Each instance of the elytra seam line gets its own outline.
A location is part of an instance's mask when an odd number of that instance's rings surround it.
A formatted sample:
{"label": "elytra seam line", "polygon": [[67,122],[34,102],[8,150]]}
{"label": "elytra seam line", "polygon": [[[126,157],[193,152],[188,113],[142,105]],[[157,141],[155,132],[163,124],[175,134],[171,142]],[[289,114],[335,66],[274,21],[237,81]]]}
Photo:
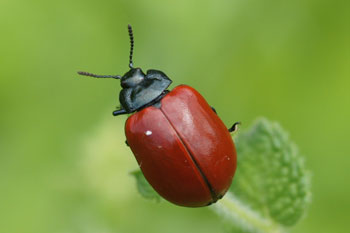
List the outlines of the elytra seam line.
{"label": "elytra seam line", "polygon": [[185,150],[187,151],[199,172],[206,184],[210,192],[212,199],[213,199],[211,203],[208,204],[215,203],[218,199],[217,195],[215,192],[212,187],[212,186],[204,174],[198,163],[191,152],[190,151],[187,147],[185,143],[178,132],[177,131],[174,126],[166,115],[160,107],[160,109],[161,111],[167,120],[174,130],[180,141],[184,146]]}

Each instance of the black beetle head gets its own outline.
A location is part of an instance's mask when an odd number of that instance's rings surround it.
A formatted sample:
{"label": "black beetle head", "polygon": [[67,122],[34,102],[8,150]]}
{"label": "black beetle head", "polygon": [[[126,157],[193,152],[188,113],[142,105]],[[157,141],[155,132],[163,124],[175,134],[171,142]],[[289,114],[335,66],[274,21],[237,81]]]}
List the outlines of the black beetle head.
{"label": "black beetle head", "polygon": [[128,29],[130,40],[131,47],[130,48],[129,64],[130,70],[121,77],[120,75],[98,75],[85,72],[77,72],[81,75],[89,76],[97,78],[109,78],[120,79],[122,89],[119,96],[119,100],[122,108],[112,114],[117,115],[129,113],[139,110],[146,106],[152,105],[161,99],[165,92],[168,87],[172,82],[162,71],[154,70],[148,70],[146,75],[140,68],[134,68],[132,59],[133,55],[134,40],[133,35],[132,29],[130,25],[128,25]]}
{"label": "black beetle head", "polygon": [[148,70],[146,76],[140,68],[131,68],[121,79],[121,85],[123,88],[120,94],[119,99],[122,106],[128,113],[138,110],[150,104],[159,98],[172,82],[163,72],[156,70]]}

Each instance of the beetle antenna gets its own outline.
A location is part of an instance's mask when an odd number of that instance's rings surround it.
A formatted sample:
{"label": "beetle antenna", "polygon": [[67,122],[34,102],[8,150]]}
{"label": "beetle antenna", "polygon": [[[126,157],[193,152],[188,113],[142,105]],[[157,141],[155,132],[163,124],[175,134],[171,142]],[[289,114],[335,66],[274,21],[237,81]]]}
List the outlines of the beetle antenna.
{"label": "beetle antenna", "polygon": [[86,72],[80,71],[78,72],[76,72],[80,75],[92,77],[97,78],[110,78],[119,79],[122,77],[119,75],[98,75]]}
{"label": "beetle antenna", "polygon": [[129,67],[132,68],[133,68],[133,63],[132,59],[133,55],[134,41],[133,32],[132,28],[130,24],[128,24],[128,30],[130,41],[130,47],[131,45],[130,50],[129,63]]}

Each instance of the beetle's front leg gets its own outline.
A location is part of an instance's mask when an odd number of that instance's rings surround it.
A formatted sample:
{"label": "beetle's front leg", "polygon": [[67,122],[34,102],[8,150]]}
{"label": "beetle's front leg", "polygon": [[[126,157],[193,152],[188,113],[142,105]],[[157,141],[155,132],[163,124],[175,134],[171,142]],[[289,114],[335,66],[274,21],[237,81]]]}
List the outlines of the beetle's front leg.
{"label": "beetle's front leg", "polygon": [[228,129],[229,132],[232,133],[236,132],[238,129],[238,125],[242,124],[240,123],[242,122],[237,122],[233,124],[231,128]]}
{"label": "beetle's front leg", "polygon": [[216,109],[212,106],[211,105],[211,109],[217,114]]}
{"label": "beetle's front leg", "polygon": [[113,116],[119,116],[117,115],[127,114],[127,111],[124,109],[118,109],[120,110],[113,111]]}

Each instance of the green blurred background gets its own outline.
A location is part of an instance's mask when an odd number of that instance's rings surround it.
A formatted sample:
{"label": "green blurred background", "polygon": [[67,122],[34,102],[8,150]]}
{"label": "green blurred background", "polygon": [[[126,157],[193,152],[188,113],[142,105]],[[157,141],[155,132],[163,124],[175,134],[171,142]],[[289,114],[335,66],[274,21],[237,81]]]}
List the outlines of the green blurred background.
{"label": "green blurred background", "polygon": [[133,25],[135,37],[134,64],[145,69],[153,68],[163,70],[174,82],[173,87],[184,82],[198,89],[216,109],[227,126],[238,119],[244,123],[241,129],[248,127],[256,117],[261,116],[281,122],[306,158],[307,166],[313,173],[312,181],[313,202],[306,217],[291,232],[348,232],[350,204],[349,166],[350,110],[350,20],[349,1],[302,0],[288,1],[267,0],[173,1],[106,1],[85,1],[0,0],[0,89],[0,175],[0,232],[71,233],[152,232],[222,232],[221,219],[207,208],[190,209],[175,206],[164,201],[159,203],[145,200],[137,193],[135,182],[130,174],[138,165],[124,142],[123,126],[127,116],[113,118],[111,114],[117,104],[120,87],[117,80],[101,80],[76,76],[76,71],[81,70],[104,74],[122,74],[128,70],[129,41],[126,27],[128,23]]}

